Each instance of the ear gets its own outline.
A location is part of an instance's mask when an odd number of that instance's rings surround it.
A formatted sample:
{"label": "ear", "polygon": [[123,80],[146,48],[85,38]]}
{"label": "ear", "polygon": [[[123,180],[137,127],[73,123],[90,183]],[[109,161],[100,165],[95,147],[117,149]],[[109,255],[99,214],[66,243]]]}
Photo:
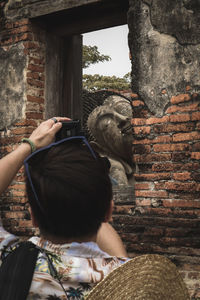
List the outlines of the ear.
{"label": "ear", "polygon": [[37,228],[38,226],[39,228],[38,223],[35,217],[31,208],[30,209],[31,218],[33,226]]}
{"label": "ear", "polygon": [[114,206],[114,202],[115,201],[111,200],[110,205],[105,217],[105,221],[103,222],[111,222],[112,220],[112,214]]}

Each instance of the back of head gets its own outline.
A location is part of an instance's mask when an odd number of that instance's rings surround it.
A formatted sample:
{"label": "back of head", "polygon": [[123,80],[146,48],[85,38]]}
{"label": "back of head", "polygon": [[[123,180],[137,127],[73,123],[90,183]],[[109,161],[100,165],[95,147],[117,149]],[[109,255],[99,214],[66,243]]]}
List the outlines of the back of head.
{"label": "back of head", "polygon": [[100,157],[94,158],[86,146],[80,144],[80,143],[68,141],[67,143],[62,143],[49,149],[46,153],[38,153],[29,168],[31,178],[40,203],[42,207],[42,212],[35,199],[34,194],[28,179],[26,180],[27,192],[30,204],[34,215],[42,232],[53,235],[57,237],[68,238],[73,238],[82,237],[95,234],[103,221],[105,221],[105,216],[109,209],[112,196],[112,187],[108,173],[110,168]]}

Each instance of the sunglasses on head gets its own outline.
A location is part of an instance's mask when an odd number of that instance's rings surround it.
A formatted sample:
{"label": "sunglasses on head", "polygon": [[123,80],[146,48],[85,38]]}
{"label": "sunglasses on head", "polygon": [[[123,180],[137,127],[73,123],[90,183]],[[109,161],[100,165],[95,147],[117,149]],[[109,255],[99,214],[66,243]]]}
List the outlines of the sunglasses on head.
{"label": "sunglasses on head", "polygon": [[37,204],[43,214],[45,215],[45,211],[40,202],[37,194],[33,184],[30,172],[30,168],[31,164],[34,164],[34,160],[38,157],[37,156],[42,154],[43,152],[44,156],[52,147],[55,147],[61,144],[68,143],[66,142],[72,141],[85,145],[86,145],[89,151],[94,159],[97,160],[97,157],[94,151],[87,140],[84,136],[72,136],[74,137],[69,137],[50,144],[48,146],[41,148],[37,150],[27,157],[24,161],[24,165],[27,177],[31,187],[33,193]]}

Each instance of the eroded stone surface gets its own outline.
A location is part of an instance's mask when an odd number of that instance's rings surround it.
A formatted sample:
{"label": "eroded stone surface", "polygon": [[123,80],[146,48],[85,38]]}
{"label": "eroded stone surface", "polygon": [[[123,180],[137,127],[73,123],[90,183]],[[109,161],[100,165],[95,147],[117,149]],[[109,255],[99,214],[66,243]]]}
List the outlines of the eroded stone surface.
{"label": "eroded stone surface", "polygon": [[[187,85],[192,86],[194,92],[200,92],[200,79],[198,73],[200,66],[200,44],[189,44],[185,45],[181,44],[175,36],[168,34],[159,32],[153,25],[151,19],[151,7],[141,1],[134,1],[130,0],[131,4],[128,21],[130,30],[129,37],[129,45],[131,50],[133,67],[132,78],[132,87],[133,91],[137,92],[153,114],[157,116],[162,116],[166,107],[170,102],[171,96],[184,92]],[[180,35],[184,30],[184,25],[183,27],[179,27]],[[172,13],[166,10],[165,13],[166,14],[165,18]],[[157,17],[159,21],[160,19],[159,13],[157,11]],[[173,18],[177,18],[175,14]],[[144,1],[149,3],[151,1]],[[173,7],[172,3],[170,9]],[[159,3],[161,6],[161,1]]]}
{"label": "eroded stone surface", "polygon": [[152,0],[151,7],[151,20],[152,24],[155,28],[157,30],[161,33],[165,33],[176,37],[176,38],[180,44],[196,44],[200,43],[200,0],[167,0],[169,1]]}
{"label": "eroded stone surface", "polygon": [[92,3],[101,2],[103,1],[101,0],[72,0],[74,1],[68,0],[24,0],[26,1],[18,0],[9,0],[5,7],[4,12],[6,17],[10,19],[16,19],[25,17],[30,18],[36,17],[48,14],[53,13],[66,9],[70,9],[76,7],[81,6]]}
{"label": "eroded stone surface", "polygon": [[0,130],[10,126],[12,124],[23,117],[24,107],[25,99],[24,101],[25,87],[25,78],[24,74],[26,65],[26,58],[23,52],[23,45],[18,44],[18,45],[13,47],[9,50],[5,50],[2,48],[0,48],[0,109]]}

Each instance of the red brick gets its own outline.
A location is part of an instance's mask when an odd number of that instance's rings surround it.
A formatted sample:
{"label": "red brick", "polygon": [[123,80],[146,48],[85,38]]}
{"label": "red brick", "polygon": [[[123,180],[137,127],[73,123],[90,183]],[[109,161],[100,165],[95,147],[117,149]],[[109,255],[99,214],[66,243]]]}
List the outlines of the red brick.
{"label": "red brick", "polygon": [[39,49],[40,46],[39,45],[37,42],[29,41],[25,41],[23,44],[25,49]]}
{"label": "red brick", "polygon": [[17,226],[22,227],[29,228],[27,227],[31,228],[33,225],[31,220],[19,220],[18,223],[19,225]]}
{"label": "red brick", "polygon": [[189,101],[191,100],[191,96],[188,94],[179,94],[181,95],[173,96],[171,99],[171,103],[174,104],[185,102]]}
{"label": "red brick", "polygon": [[193,88],[191,86],[187,85],[185,89],[187,91],[189,91]]}
{"label": "red brick", "polygon": [[134,137],[133,144],[133,145],[137,145],[142,144],[140,145],[146,144],[150,144],[153,142],[149,139],[138,139],[138,140],[135,138]]}
{"label": "red brick", "polygon": [[151,184],[149,183],[135,183],[134,187],[136,191],[137,190],[147,190],[151,189]]}
{"label": "red brick", "polygon": [[22,211],[18,212],[20,211],[15,212],[9,211],[11,212],[5,212],[4,215],[7,219],[13,219],[24,218],[25,216],[25,212],[20,212]]}
{"label": "red brick", "polygon": [[133,205],[129,205],[119,206],[115,205],[114,208],[113,213],[120,214],[132,214],[132,210],[134,207]]}
{"label": "red brick", "polygon": [[35,72],[28,72],[27,75],[28,78],[38,79],[39,81],[40,77],[39,73]]}
{"label": "red brick", "polygon": [[19,206],[19,202],[18,205],[12,205],[10,208],[11,211],[24,211],[24,206],[20,205]]}
{"label": "red brick", "polygon": [[196,191],[197,189],[197,184],[194,182],[185,183],[177,182],[166,182],[165,185],[166,190],[175,190],[188,191],[188,192],[192,191]]}
{"label": "red brick", "polygon": [[24,119],[20,121],[15,123],[16,126],[31,126],[36,127],[37,125],[37,124],[34,120],[30,120]]}
{"label": "red brick", "polygon": [[167,116],[165,116],[161,118],[150,117],[152,118],[147,119],[146,124],[151,125],[152,124],[165,123],[169,122],[169,117]]}
{"label": "red brick", "polygon": [[163,236],[164,232],[165,231],[161,228],[157,228],[155,227],[153,228],[146,228],[148,229],[144,232],[144,236],[156,236],[154,237],[159,236]]}
{"label": "red brick", "polygon": [[32,102],[28,102],[26,107],[26,111],[29,112],[37,112],[35,113],[39,112],[42,112],[42,108],[38,103]]}
{"label": "red brick", "polygon": [[30,64],[36,65],[40,65],[44,66],[45,62],[44,58],[41,58],[29,57],[29,60]]}
{"label": "red brick", "polygon": [[154,162],[167,161],[171,161],[171,154],[153,154],[141,155],[137,155],[137,154],[133,156],[134,163],[135,162],[139,163],[144,162],[142,163],[147,162]]}
{"label": "red brick", "polygon": [[[173,163],[169,162],[167,163],[155,163],[152,167],[152,171],[157,172],[168,171],[172,171],[174,170],[176,166]],[[179,167],[178,165],[177,167]]]}
{"label": "red brick", "polygon": [[150,134],[151,128],[150,126],[142,126],[138,127],[133,127],[133,130],[135,134],[143,134],[141,135],[146,134]]}
{"label": "red brick", "polygon": [[145,125],[146,123],[146,119],[142,118],[133,118],[132,120],[132,124],[137,126],[140,125]]}
{"label": "red brick", "polygon": [[27,78],[27,83],[31,85],[32,86],[39,88],[44,88],[44,82],[38,80]]}
{"label": "red brick", "polygon": [[24,191],[26,188],[25,184],[13,184],[9,186],[9,189],[22,190]]}
{"label": "red brick", "polygon": [[135,201],[137,206],[140,207],[152,206],[151,205],[151,199],[136,199],[136,201]]}
{"label": "red brick", "polygon": [[31,64],[28,65],[28,70],[30,70],[36,72],[41,72],[39,73],[44,72],[44,67],[42,66]]}
{"label": "red brick", "polygon": [[32,96],[31,95],[27,95],[27,100],[31,102],[40,103],[44,104],[44,98]]}
{"label": "red brick", "polygon": [[169,117],[169,121],[172,122],[186,122],[190,121],[190,115],[188,114],[181,114],[179,115],[172,115]]}
{"label": "red brick", "polygon": [[20,128],[12,129],[12,134],[16,135],[31,134],[33,130],[33,128],[29,127],[22,127]]}
{"label": "red brick", "polygon": [[10,34],[12,35],[26,32],[30,32],[30,27],[26,25],[19,27],[13,29],[9,31],[9,35]]}
{"label": "red brick", "polygon": [[181,228],[166,228],[166,232],[165,230],[166,236],[171,237],[186,237],[192,234],[196,235],[198,230],[192,229],[188,228],[190,229],[183,228],[179,227]]}
{"label": "red brick", "polygon": [[200,200],[183,200],[175,199],[171,200],[165,199],[161,202],[163,202],[163,206],[166,207],[174,207],[191,208],[200,208]]}
{"label": "red brick", "polygon": [[200,112],[195,112],[193,114],[192,112],[191,120],[193,121],[197,121],[195,120],[199,121],[200,119]]}
{"label": "red brick", "polygon": [[42,120],[43,118],[43,113],[29,112],[27,113],[26,114],[27,119],[33,119]]}
{"label": "red brick", "polygon": [[165,188],[165,182],[157,182],[159,183],[155,183],[155,188],[154,186],[155,190],[164,190]]}
{"label": "red brick", "polygon": [[167,172],[165,173],[161,173],[145,174],[134,174],[135,180],[151,181],[160,180],[167,180],[171,179],[171,173],[167,173]]}
{"label": "red brick", "polygon": [[188,112],[193,111],[198,109],[198,103],[191,103],[193,104],[182,106],[174,105],[168,108],[166,111],[167,114],[179,112]]}
{"label": "red brick", "polygon": [[172,141],[172,137],[167,135],[163,136],[159,136],[152,140],[151,141],[152,144],[157,143],[168,143]]}
{"label": "red brick", "polygon": [[191,173],[189,172],[184,172],[180,173],[173,173],[173,177],[175,180],[184,181],[191,180]]}
{"label": "red brick", "polygon": [[165,90],[164,88],[161,92],[163,95],[167,94],[166,88]]}
{"label": "red brick", "polygon": [[139,97],[138,94],[134,93],[131,93],[131,98],[136,99],[140,98]]}
{"label": "red brick", "polygon": [[188,141],[186,140],[190,141],[192,140],[192,141],[196,139],[200,139],[200,133],[198,132],[191,132],[189,133],[178,133],[173,135],[173,140],[174,142],[183,141]]}
{"label": "red brick", "polygon": [[154,130],[156,133],[177,132],[186,132],[191,131],[195,129],[195,124],[190,122],[186,122],[184,125],[184,123],[180,124],[170,124],[156,125],[154,126]]}
{"label": "red brick", "polygon": [[1,145],[10,144],[14,143],[15,144],[20,142],[22,137],[21,136],[17,136],[13,137],[14,136],[10,137],[1,138]]}
{"label": "red brick", "polygon": [[22,41],[28,40],[32,40],[32,34],[30,33],[26,33],[19,35],[14,38],[14,43],[16,43]]}
{"label": "red brick", "polygon": [[141,154],[150,153],[151,151],[151,146],[149,145],[134,145],[133,148],[133,154]]}
{"label": "red brick", "polygon": [[135,107],[144,106],[144,102],[140,100],[135,100],[133,101],[132,102],[132,106]]}
{"label": "red brick", "polygon": [[27,89],[27,93],[31,95],[31,96],[38,97],[42,97],[43,99],[44,95],[44,89],[38,89],[40,88],[34,89],[32,87],[28,86]]}
{"label": "red brick", "polygon": [[15,27],[25,25],[31,24],[30,23],[29,19],[22,19],[20,20],[15,22],[14,25]]}
{"label": "red brick", "polygon": [[13,190],[12,191],[12,195],[15,196],[21,197],[25,196],[25,191]]}
{"label": "red brick", "polygon": [[182,151],[188,151],[190,147],[190,145],[186,144],[182,144],[178,143],[180,144],[158,144],[153,146],[153,150],[156,152],[165,152]]}
{"label": "red brick", "polygon": [[192,160],[193,159],[200,160],[200,152],[192,152],[191,155]]}
{"label": "red brick", "polygon": [[142,191],[139,190],[135,191],[135,196],[138,197],[154,198],[165,198],[169,195],[168,194],[166,191]]}

